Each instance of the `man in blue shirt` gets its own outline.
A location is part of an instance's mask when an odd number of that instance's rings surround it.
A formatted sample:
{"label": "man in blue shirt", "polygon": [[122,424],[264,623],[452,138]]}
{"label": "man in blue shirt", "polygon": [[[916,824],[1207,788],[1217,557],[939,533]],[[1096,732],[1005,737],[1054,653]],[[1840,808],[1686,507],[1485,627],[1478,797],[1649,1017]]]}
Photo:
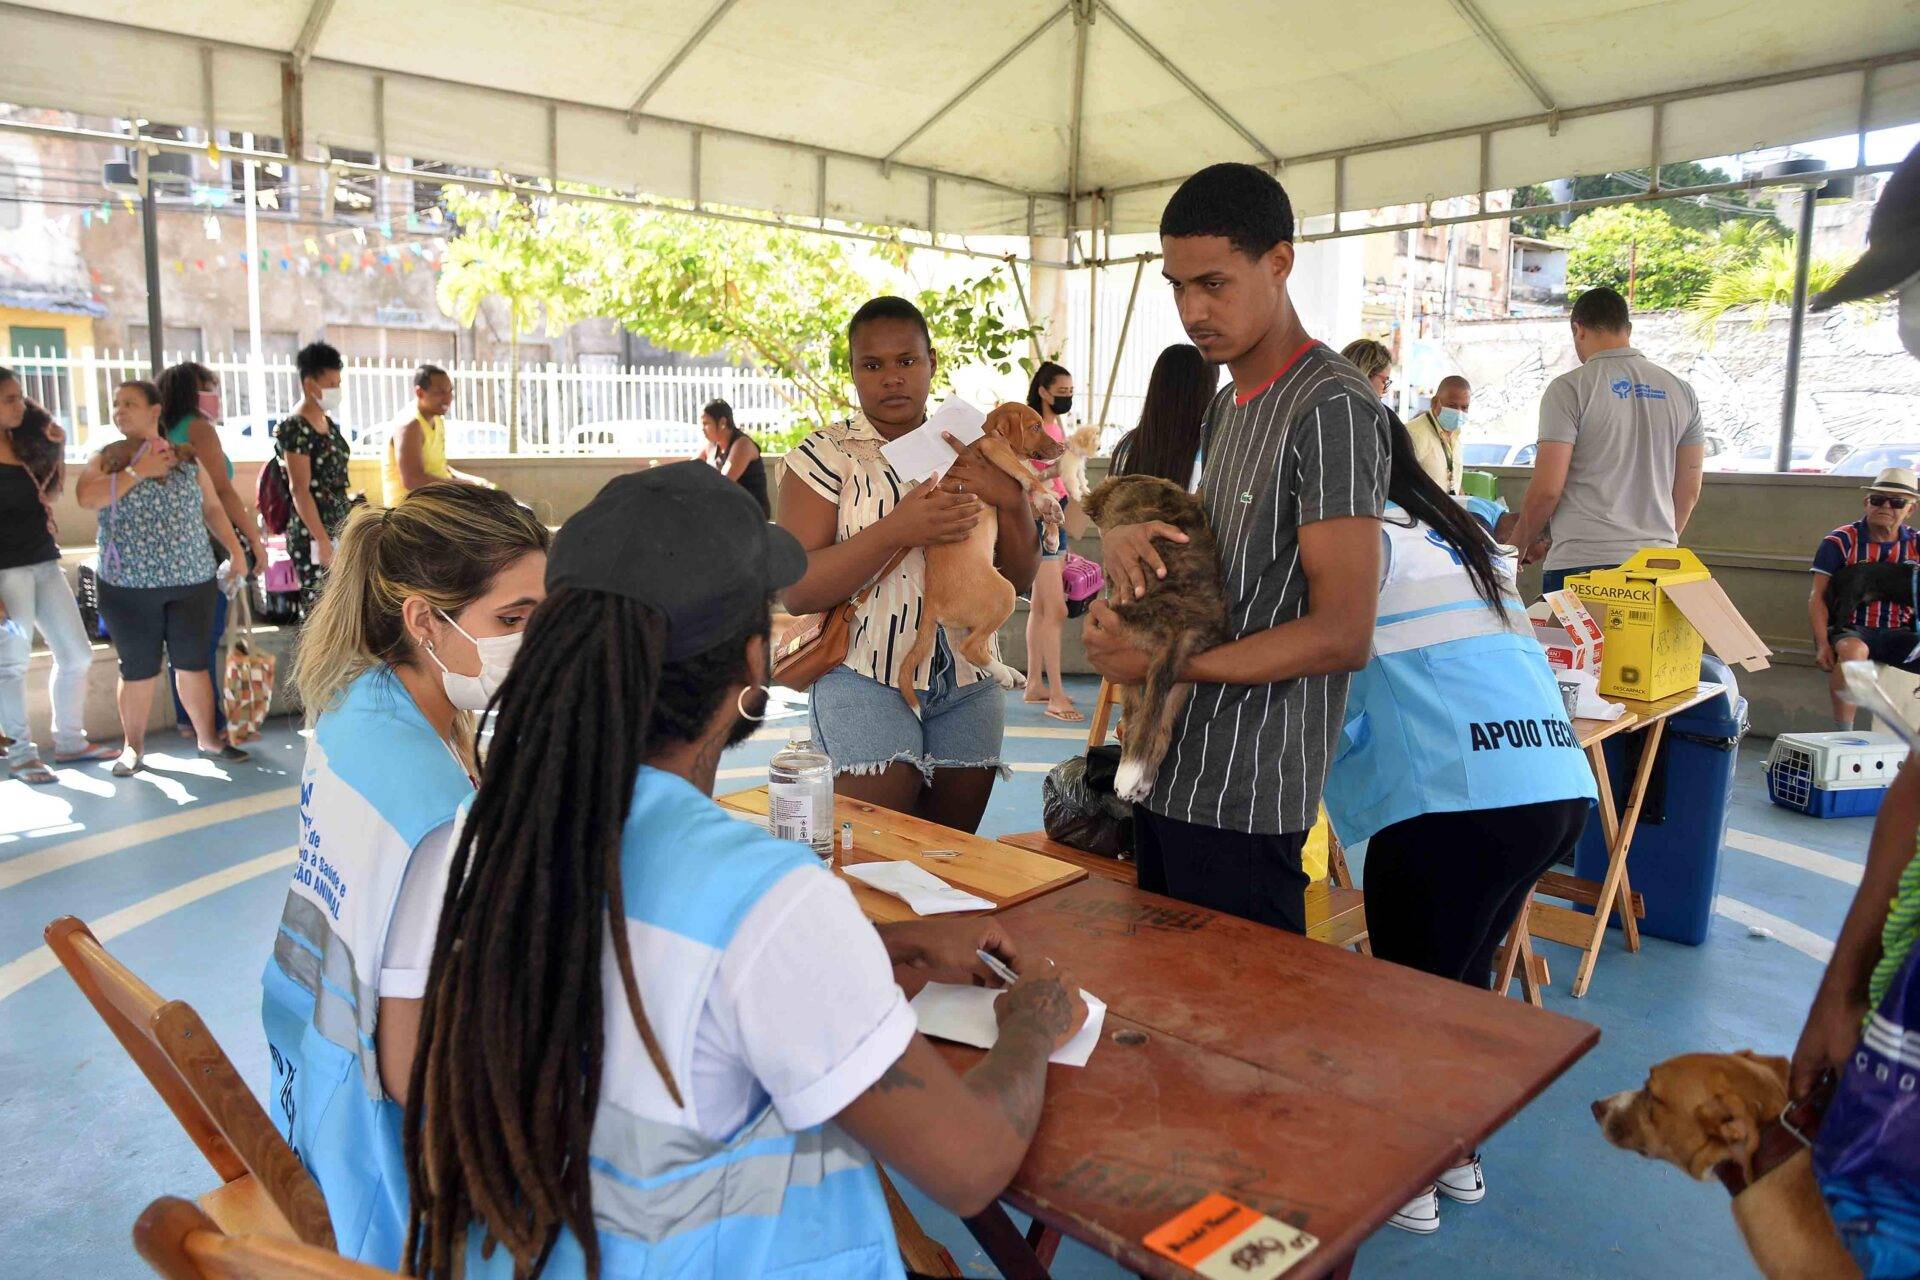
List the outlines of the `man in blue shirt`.
{"label": "man in blue shirt", "polygon": [[[1833,575],[1848,565],[1873,562],[1920,564],[1920,533],[1906,523],[1920,496],[1914,470],[1898,467],[1885,469],[1866,490],[1863,518],[1834,530],[1823,539],[1813,559],[1809,609],[1819,666],[1829,674],[1833,718],[1838,729],[1852,730],[1856,705],[1849,699],[1839,663],[1864,658],[1920,674],[1920,634],[1916,634],[1913,607],[1890,601],[1878,601],[1860,606],[1849,619],[1830,619],[1826,594]],[[1841,633],[1829,641],[1830,628]]]}

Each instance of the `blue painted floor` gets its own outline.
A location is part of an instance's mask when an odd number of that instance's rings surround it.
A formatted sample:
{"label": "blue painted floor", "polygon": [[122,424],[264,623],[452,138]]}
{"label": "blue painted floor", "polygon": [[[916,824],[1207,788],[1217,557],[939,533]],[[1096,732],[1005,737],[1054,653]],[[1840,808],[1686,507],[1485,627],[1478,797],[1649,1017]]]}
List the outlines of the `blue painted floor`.
{"label": "blue painted floor", "polygon": [[[209,1168],[64,975],[47,964],[39,932],[55,916],[74,913],[114,936],[107,945],[161,993],[191,1001],[250,1081],[267,1077],[256,981],[279,915],[295,828],[292,793],[304,744],[290,722],[277,721],[250,764],[226,768],[157,752],[157,774],[120,782],[99,766],[63,772],[61,786],[37,789],[0,780],[0,1205],[0,1274],[11,1280],[83,1276],[108,1279],[149,1275],[130,1248],[128,1230],[142,1207],[161,1193],[197,1194],[211,1183]],[[1821,967],[1820,943],[1835,936],[1853,891],[1842,869],[1795,854],[1794,846],[1861,865],[1872,820],[1814,821],[1768,804],[1760,776],[1764,743],[1742,749],[1731,826],[1775,857],[1728,847],[1719,891],[1734,916],[1716,915],[1708,943],[1696,949],[1650,939],[1638,956],[1610,945],[1586,1000],[1567,996],[1574,953],[1542,943],[1555,975],[1548,1006],[1600,1025],[1601,1045],[1487,1144],[1488,1199],[1470,1208],[1443,1202],[1443,1230],[1425,1239],[1385,1230],[1361,1250],[1358,1273],[1367,1277],[1751,1277],[1722,1190],[1605,1146],[1585,1109],[1591,1098],[1640,1083],[1649,1064],[1682,1051],[1747,1048],[1789,1054]],[[996,791],[982,830],[990,835],[1037,828],[1044,768],[1074,751],[1081,734],[1023,705],[1009,696],[1007,755],[1019,771]],[[794,717],[727,756],[720,789],[754,785]],[[958,1223],[904,1187],[921,1219],[976,1276],[992,1274]],[[1067,1243],[1054,1269],[1064,1280],[1121,1275],[1108,1260]],[[1090,708],[1094,688],[1083,681],[1075,697]]]}

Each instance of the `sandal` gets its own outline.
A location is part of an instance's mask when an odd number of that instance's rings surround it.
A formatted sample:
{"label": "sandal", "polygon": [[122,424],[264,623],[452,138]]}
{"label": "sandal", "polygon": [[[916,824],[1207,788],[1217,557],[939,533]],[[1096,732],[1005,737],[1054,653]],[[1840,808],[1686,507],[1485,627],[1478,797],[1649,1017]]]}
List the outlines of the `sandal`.
{"label": "sandal", "polygon": [[113,760],[117,759],[121,752],[121,748],[106,744],[93,744],[77,753],[55,753],[54,764],[72,764]]}
{"label": "sandal", "polygon": [[113,777],[127,778],[144,769],[144,755],[124,748],[111,767],[110,772]]}
{"label": "sandal", "polygon": [[36,758],[22,764],[13,766],[10,771],[12,776],[30,785],[40,786],[54,784],[57,780],[56,776],[41,759]]}
{"label": "sandal", "polygon": [[1048,717],[1066,723],[1076,724],[1085,722],[1086,716],[1072,705],[1068,704],[1067,708],[1063,710],[1048,705],[1043,712]]}

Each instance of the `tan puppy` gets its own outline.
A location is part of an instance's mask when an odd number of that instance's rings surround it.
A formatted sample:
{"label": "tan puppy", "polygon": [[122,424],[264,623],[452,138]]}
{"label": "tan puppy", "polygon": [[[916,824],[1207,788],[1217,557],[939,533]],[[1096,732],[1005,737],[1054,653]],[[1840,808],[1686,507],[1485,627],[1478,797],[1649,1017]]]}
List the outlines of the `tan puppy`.
{"label": "tan puppy", "polygon": [[[914,644],[900,665],[896,684],[910,708],[919,709],[912,676],[934,647],[939,626],[964,629],[969,633],[958,647],[959,656],[990,673],[1003,689],[1015,687],[1019,673],[993,659],[990,647],[996,632],[1014,612],[1017,596],[1014,586],[993,567],[998,523],[989,510],[962,542],[925,547],[922,621]],[[1050,462],[1060,457],[1062,446],[1045,433],[1038,412],[1023,404],[1011,403],[999,405],[987,416],[977,449],[1022,486],[1037,517],[1057,524],[1061,518],[1058,503],[1027,460]]]}
{"label": "tan puppy", "polygon": [[1746,1184],[1733,1201],[1733,1214],[1757,1266],[1768,1280],[1841,1280],[1861,1274],[1838,1237],[1813,1175],[1810,1151],[1802,1148],[1779,1164],[1755,1171],[1756,1159],[1762,1155],[1764,1131],[1788,1108],[1788,1060],[1744,1051],[1733,1054],[1689,1054],[1653,1066],[1644,1087],[1596,1100],[1590,1107],[1607,1140],[1618,1147],[1673,1164],[1701,1181],[1729,1163],[1735,1185]]}
{"label": "tan puppy", "polygon": [[1114,611],[1152,655],[1145,683],[1118,689],[1123,723],[1127,728],[1115,782],[1115,795],[1126,801],[1143,801],[1150,792],[1169,745],[1174,725],[1191,691],[1191,684],[1177,682],[1177,674],[1192,655],[1216,647],[1227,639],[1228,610],[1226,592],[1216,546],[1201,499],[1169,481],[1141,474],[1107,479],[1089,494],[1084,506],[1089,518],[1104,530],[1146,521],[1162,521],[1178,527],[1190,540],[1183,545],[1164,541],[1157,545],[1168,572],[1142,600],[1113,603]]}

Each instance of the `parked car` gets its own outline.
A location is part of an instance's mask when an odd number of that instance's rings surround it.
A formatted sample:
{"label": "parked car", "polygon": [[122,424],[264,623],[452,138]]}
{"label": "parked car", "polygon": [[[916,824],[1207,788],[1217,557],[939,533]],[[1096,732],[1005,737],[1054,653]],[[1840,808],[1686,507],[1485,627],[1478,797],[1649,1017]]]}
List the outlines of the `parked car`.
{"label": "parked car", "polygon": [[1462,463],[1465,468],[1474,469],[1498,466],[1531,467],[1537,452],[1537,441],[1469,441],[1462,445]]}
{"label": "parked car", "polygon": [[1831,474],[1874,477],[1887,467],[1920,468],[1920,442],[1895,442],[1862,446],[1849,451],[1832,469]]}
{"label": "parked car", "polygon": [[568,435],[568,447],[579,451],[653,457],[691,457],[705,444],[699,426],[683,422],[653,419],[625,419],[586,424],[575,428]]}
{"label": "parked car", "polygon": [[[1724,453],[1708,462],[1708,469],[1726,472],[1762,474],[1775,472],[1777,445],[1772,442],[1749,444],[1734,453]],[[1796,442],[1792,447],[1789,472],[1807,474],[1825,473],[1831,468],[1836,453],[1846,447],[1818,441],[1814,442]]]}

